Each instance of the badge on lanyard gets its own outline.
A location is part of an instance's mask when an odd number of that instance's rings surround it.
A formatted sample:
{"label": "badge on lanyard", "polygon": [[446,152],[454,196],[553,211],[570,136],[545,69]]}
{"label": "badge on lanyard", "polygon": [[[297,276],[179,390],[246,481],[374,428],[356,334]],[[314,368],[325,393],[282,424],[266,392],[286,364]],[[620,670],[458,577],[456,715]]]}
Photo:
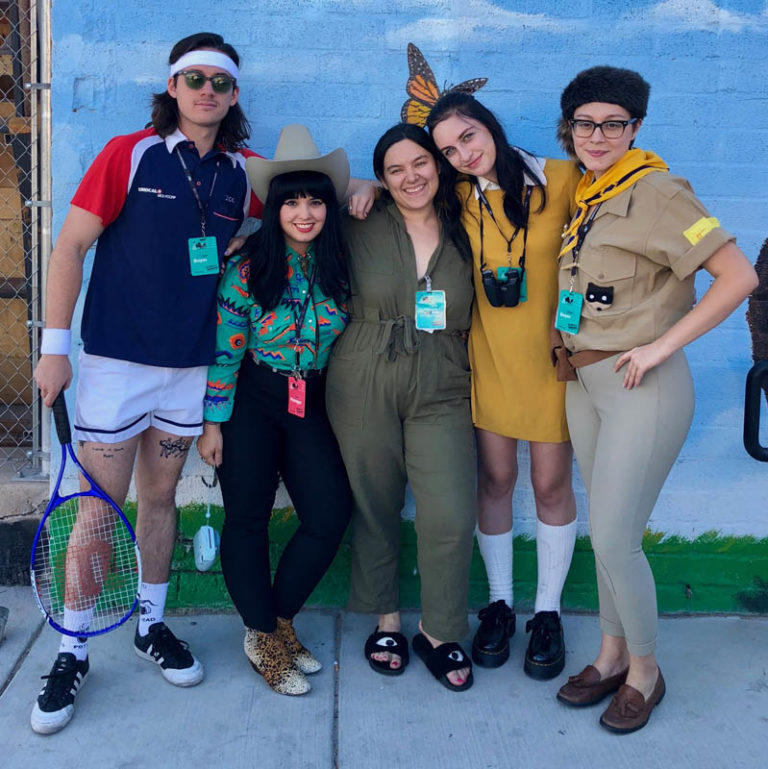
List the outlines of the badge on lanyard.
{"label": "badge on lanyard", "polygon": [[303,418],[305,416],[306,396],[306,380],[296,376],[288,376],[288,413],[297,417]]}
{"label": "badge on lanyard", "polygon": [[445,290],[432,290],[432,282],[430,276],[425,274],[426,291],[417,291],[415,295],[415,326],[417,330],[425,331],[429,333],[446,328],[446,301]]}
{"label": "badge on lanyard", "polygon": [[[293,302],[291,308],[294,318],[295,340],[294,338],[295,365],[292,373],[288,378],[288,414],[301,418],[305,417],[306,401],[306,380],[302,377],[300,367],[302,346],[300,340],[305,318],[309,305],[313,303],[313,293],[317,272],[317,264],[313,263],[305,292],[305,297],[299,312]],[[315,346],[314,361],[317,362],[317,350],[319,346],[317,311],[315,306]]]}
{"label": "badge on lanyard", "polygon": [[191,276],[201,276],[214,274],[218,274],[219,268],[217,241],[215,236],[208,236],[206,237],[197,237],[188,239],[188,245],[190,264]]}
{"label": "badge on lanyard", "polygon": [[555,324],[555,328],[559,330],[573,335],[577,334],[580,326],[581,311],[583,303],[583,295],[563,289],[560,293],[557,309]]}
{"label": "badge on lanyard", "polygon": [[190,263],[190,272],[192,276],[218,275],[219,266],[217,242],[215,236],[206,236],[206,212],[214,191],[218,175],[220,160],[216,164],[216,168],[210,188],[206,205],[202,203],[191,174],[177,145],[175,151],[178,158],[199,211],[201,219],[201,237],[188,238],[188,248]]}

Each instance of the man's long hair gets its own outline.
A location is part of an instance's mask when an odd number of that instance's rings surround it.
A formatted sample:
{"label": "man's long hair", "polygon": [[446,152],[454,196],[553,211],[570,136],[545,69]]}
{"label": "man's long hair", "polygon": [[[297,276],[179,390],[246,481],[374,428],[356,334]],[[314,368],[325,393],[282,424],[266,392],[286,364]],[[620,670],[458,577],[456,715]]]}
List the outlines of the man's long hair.
{"label": "man's long hair", "polygon": [[[220,125],[215,142],[229,152],[243,147],[245,142],[250,136],[250,126],[239,104],[232,105]],[[215,33],[195,33],[175,43],[169,57],[169,65],[173,64],[188,52],[201,49],[212,49],[227,55],[239,66],[239,56],[234,48],[225,42],[221,36]],[[152,95],[152,104],[151,122],[160,137],[166,137],[178,128],[178,102],[166,91]]]}

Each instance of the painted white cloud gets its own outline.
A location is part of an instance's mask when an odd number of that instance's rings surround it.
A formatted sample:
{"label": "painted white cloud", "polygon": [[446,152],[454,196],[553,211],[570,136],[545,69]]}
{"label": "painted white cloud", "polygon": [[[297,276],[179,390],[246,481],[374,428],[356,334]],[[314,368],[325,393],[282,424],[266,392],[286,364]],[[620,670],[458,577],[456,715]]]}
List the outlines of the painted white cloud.
{"label": "painted white cloud", "polygon": [[[423,17],[388,32],[386,41],[391,45],[403,45],[415,39],[423,44],[454,43],[459,40],[471,39],[475,42],[488,39],[498,39],[500,34],[514,30],[526,30],[558,34],[594,33],[593,20],[576,19],[548,14],[529,14],[506,9],[504,1],[495,3],[490,0],[470,0],[464,4],[457,3],[448,15]],[[615,34],[635,34],[640,30],[652,29],[655,33],[677,33],[691,31],[725,32],[768,31],[768,10],[754,14],[734,12],[721,7],[713,0],[663,0],[634,8],[621,17],[612,20],[612,28]],[[417,13],[424,9],[422,4],[414,2],[412,10]]]}
{"label": "painted white cloud", "polygon": [[701,30],[714,31],[740,32],[751,29],[768,28],[768,13],[750,14],[738,13],[722,8],[712,0],[664,0],[646,9],[638,11],[637,15],[658,23],[672,31],[697,31]]}
{"label": "painted white cloud", "polygon": [[387,35],[387,42],[392,45],[403,45],[412,40],[417,40],[421,43],[438,43],[463,39],[471,35],[475,41],[482,29],[492,34],[513,29],[526,30],[565,34],[576,32],[582,23],[571,19],[559,19],[546,14],[530,14],[507,10],[487,0],[470,0],[456,8],[450,17],[424,17],[402,27],[390,31]]}

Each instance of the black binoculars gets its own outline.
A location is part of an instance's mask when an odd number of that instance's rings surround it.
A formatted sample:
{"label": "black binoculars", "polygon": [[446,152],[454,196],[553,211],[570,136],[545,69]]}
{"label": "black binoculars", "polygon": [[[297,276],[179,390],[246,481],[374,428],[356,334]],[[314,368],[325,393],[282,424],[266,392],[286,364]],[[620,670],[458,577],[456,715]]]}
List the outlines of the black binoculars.
{"label": "black binoculars", "polygon": [[520,301],[522,280],[522,269],[511,269],[499,280],[491,269],[485,269],[481,271],[483,285],[488,302],[494,307],[516,307]]}

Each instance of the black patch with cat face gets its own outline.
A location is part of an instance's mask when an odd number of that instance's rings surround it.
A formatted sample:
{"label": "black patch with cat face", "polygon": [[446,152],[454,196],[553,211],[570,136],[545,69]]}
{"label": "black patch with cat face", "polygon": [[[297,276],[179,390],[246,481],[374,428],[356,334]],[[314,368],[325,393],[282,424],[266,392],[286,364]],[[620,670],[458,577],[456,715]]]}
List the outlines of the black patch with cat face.
{"label": "black patch with cat face", "polygon": [[587,287],[585,295],[586,301],[593,305],[595,311],[600,311],[611,306],[613,302],[614,290],[612,286],[607,287],[599,286],[590,282]]}

